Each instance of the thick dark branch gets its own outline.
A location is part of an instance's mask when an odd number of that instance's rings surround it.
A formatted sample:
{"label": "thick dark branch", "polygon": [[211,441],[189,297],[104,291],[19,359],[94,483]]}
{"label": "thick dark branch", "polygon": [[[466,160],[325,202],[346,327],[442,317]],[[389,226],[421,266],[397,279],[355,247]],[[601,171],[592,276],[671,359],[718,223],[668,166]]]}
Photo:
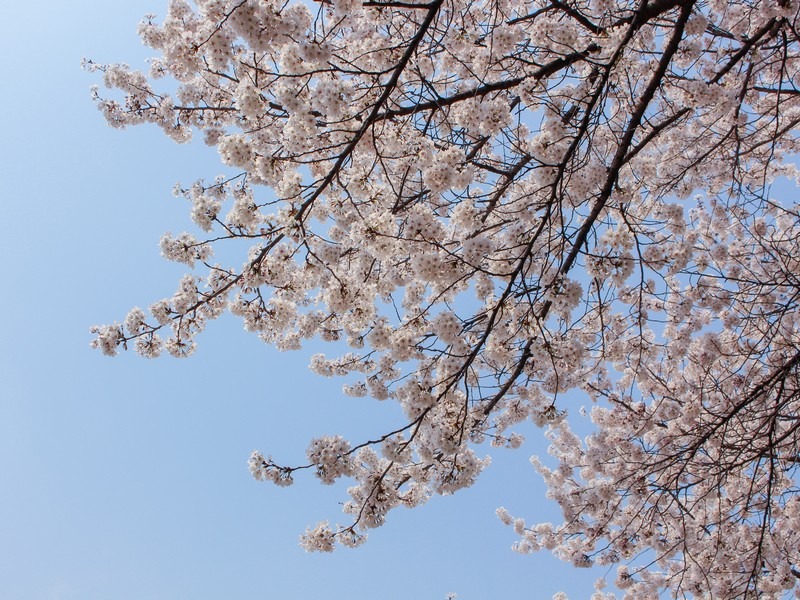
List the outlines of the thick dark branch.
{"label": "thick dark branch", "polygon": [[614,191],[619,173],[623,166],[634,136],[640,125],[644,114],[659,88],[682,39],[685,25],[691,14],[695,2],[686,2],[681,7],[681,11],[668,44],[665,48],[656,70],[630,118],[627,126],[608,171],[605,184],[590,213],[579,230],[571,249],[559,271],[563,275],[570,270],[597,219]]}
{"label": "thick dark branch", "polygon": [[715,76],[710,83],[716,83],[720,81],[744,56],[748,54],[754,45],[763,37],[774,29],[778,22],[774,17],[755,33],[753,37],[747,40],[742,46],[731,58],[728,62]]}
{"label": "thick dark branch", "polygon": [[582,25],[588,30],[595,34],[599,34],[605,31],[604,28],[598,26],[593,23],[586,17],[577,10],[563,2],[559,0],[550,0],[552,6],[564,12]]}
{"label": "thick dark branch", "polygon": [[374,1],[370,0],[362,3],[362,5],[366,7],[391,8],[425,9],[430,9],[433,5],[429,3],[417,3],[397,1],[392,0],[386,1]]}
{"label": "thick dark branch", "polygon": [[403,71],[427,32],[434,19],[443,0],[437,0],[427,5],[429,12],[398,63],[390,79],[384,86],[383,92],[374,105],[370,113],[352,139],[340,155],[326,176],[309,197],[299,208],[296,217],[297,221],[301,222],[303,215],[320,195],[324,192],[337,176],[341,168],[352,153],[366,132],[379,118],[379,112],[396,86]]}
{"label": "thick dark branch", "polygon": [[521,374],[531,355],[531,347],[533,343],[533,339],[529,339],[524,347],[521,355],[516,365],[514,370],[503,385],[493,397],[487,403],[483,411],[484,415],[488,416],[497,404],[505,395]]}
{"label": "thick dark branch", "polygon": [[580,52],[575,52],[550,62],[528,77],[519,77],[482,85],[453,95],[394,109],[387,110],[377,116],[374,121],[378,121],[441,108],[465,100],[476,97],[481,97],[493,92],[511,89],[527,81],[538,81],[550,76],[598,51],[600,47],[596,44],[591,44],[584,50]]}

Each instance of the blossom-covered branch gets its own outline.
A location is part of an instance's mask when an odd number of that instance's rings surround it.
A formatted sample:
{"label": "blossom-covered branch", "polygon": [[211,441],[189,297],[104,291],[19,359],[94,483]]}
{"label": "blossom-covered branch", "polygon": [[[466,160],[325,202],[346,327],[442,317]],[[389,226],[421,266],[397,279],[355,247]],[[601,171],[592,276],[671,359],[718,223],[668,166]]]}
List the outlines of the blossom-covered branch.
{"label": "blossom-covered branch", "polygon": [[[187,201],[198,232],[164,236],[161,253],[192,268],[173,296],[129,313],[123,324],[97,326],[94,345],[110,355],[132,343],[143,356],[189,355],[206,323],[229,310],[265,341],[287,351],[310,339],[346,342],[351,348],[343,355],[313,357],[311,369],[322,376],[346,376],[345,393],[399,403],[406,420],[364,442],[332,436],[311,440],[306,463],[292,467],[255,452],[249,464],[255,477],[286,486],[299,471],[313,471],[323,483],[350,478],[347,525],[310,527],[302,542],[313,551],[356,545],[397,506],[412,507],[473,484],[490,461],[479,456],[481,444],[521,446],[515,426],[528,420],[546,429],[552,457],[533,460],[565,515],[562,524],[528,524],[501,508],[497,515],[519,533],[518,551],[549,550],[578,566],[619,565],[616,585],[630,598],[657,597],[662,590],[684,597],[779,597],[798,588],[800,513],[797,470],[800,453],[800,208],[790,199],[773,197],[770,186],[780,177],[796,179],[800,90],[797,2],[749,0],[485,0],[281,2],[266,0],[171,0],[162,23],[148,16],[140,27],[141,39],[158,53],[148,73],[89,62],[111,93],[94,90],[98,106],[113,127],[154,123],[180,143],[199,133],[234,174],[176,189]],[[246,240],[251,246],[238,267],[214,264],[214,249]],[[592,434],[583,441],[572,431],[577,396],[591,403]],[[157,89],[160,78],[175,80],[173,96]]]}

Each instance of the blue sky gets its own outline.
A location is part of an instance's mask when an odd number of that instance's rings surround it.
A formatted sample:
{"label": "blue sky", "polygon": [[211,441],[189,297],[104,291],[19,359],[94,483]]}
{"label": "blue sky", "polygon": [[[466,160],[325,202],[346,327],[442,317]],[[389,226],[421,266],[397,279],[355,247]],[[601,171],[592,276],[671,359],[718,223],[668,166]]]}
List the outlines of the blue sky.
{"label": "blue sky", "polygon": [[221,172],[215,153],[199,145],[177,146],[152,127],[119,132],[108,128],[90,100],[89,87],[100,79],[79,69],[81,58],[143,66],[147,54],[134,33],[144,13],[164,14],[165,0],[138,0],[121,3],[75,0],[69,2],[11,3],[4,8],[6,28],[0,42],[4,83],[0,103],[4,132],[0,160],[4,225],[0,243],[6,273],[0,298],[0,478],[0,600],[249,599],[441,599],[455,591],[461,600],[547,598],[560,589],[577,598],[589,596],[596,573],[578,572],[544,554],[523,557],[509,550],[516,536],[495,518],[494,509],[502,505],[532,521],[558,518],[527,458],[544,444],[531,442],[519,451],[493,450],[493,465],[474,488],[412,511],[396,510],[363,548],[327,555],[308,555],[297,546],[298,534],[317,521],[344,519],[337,503],[345,498],[344,486],[324,487],[303,479],[288,490],[253,481],[245,465],[250,452],[257,448],[290,465],[301,462],[310,437],[341,432],[356,441],[399,422],[394,406],[342,396],[337,380],[321,380],[307,370],[311,350],[281,355],[244,331],[236,319],[224,317],[199,338],[198,353],[183,362],[166,357],[149,362],[128,354],[111,360],[90,349],[90,325],[123,319],[128,309],[171,295],[183,269],[160,258],[157,242],[164,231],[190,228],[187,206],[170,195],[174,185]]}

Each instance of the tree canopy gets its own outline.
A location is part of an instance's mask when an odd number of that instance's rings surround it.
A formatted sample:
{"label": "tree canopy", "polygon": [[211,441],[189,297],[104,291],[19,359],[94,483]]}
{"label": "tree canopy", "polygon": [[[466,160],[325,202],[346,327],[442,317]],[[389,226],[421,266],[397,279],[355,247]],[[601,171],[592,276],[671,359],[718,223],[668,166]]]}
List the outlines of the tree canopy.
{"label": "tree canopy", "polygon": [[[577,566],[618,565],[616,583],[628,598],[655,598],[664,590],[680,598],[779,598],[800,587],[800,311],[800,204],[770,191],[777,178],[795,181],[800,117],[800,55],[797,0],[430,0],[329,0],[291,3],[275,0],[171,0],[162,22],[149,15],[140,25],[141,39],[157,53],[146,74],[119,64],[86,63],[112,92],[95,89],[96,104],[115,128],[153,122],[178,143],[199,135],[218,151],[230,174],[174,190],[188,201],[195,232],[163,236],[162,255],[191,267],[172,296],[129,313],[122,323],[95,327],[94,345],[109,355],[131,345],[142,356],[188,356],[206,323],[229,310],[266,342],[288,351],[311,339],[331,340],[332,355],[314,355],[310,368],[322,376],[345,376],[344,393],[399,403],[407,420],[369,440],[312,439],[305,463],[290,467],[254,452],[249,466],[255,478],[285,485],[307,470],[326,483],[350,478],[345,526],[318,524],[302,536],[309,551],[356,545],[397,506],[411,507],[474,484],[489,461],[480,457],[481,445],[520,447],[516,425],[533,420],[550,437],[550,456],[533,460],[564,515],[561,523],[530,524],[500,508],[497,515],[517,532],[522,553],[546,549]],[[582,440],[573,430],[577,396],[591,403],[592,434]],[[243,252],[238,265],[217,264],[213,254]]]}

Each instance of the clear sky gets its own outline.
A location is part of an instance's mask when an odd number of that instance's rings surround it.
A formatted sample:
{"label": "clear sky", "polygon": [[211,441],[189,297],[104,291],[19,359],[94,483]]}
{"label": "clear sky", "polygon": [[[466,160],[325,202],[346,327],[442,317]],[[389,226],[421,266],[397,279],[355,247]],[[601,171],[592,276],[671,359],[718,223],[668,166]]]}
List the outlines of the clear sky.
{"label": "clear sky", "polygon": [[398,508],[362,548],[325,555],[308,555],[298,547],[298,534],[321,519],[345,522],[338,503],[346,498],[345,486],[323,487],[312,480],[284,490],[252,480],[245,462],[254,448],[290,465],[302,462],[309,438],[338,432],[357,442],[399,422],[394,406],[342,396],[337,380],[322,380],[307,371],[308,356],[319,348],[282,355],[245,332],[235,318],[223,318],[199,338],[198,353],[183,362],[167,357],[149,361],[126,354],[112,360],[89,348],[89,326],[123,319],[129,308],[171,295],[184,268],[161,259],[157,243],[163,231],[191,229],[187,205],[171,196],[173,184],[216,175],[221,170],[214,152],[199,145],[177,146],[152,127],[121,132],[108,128],[90,100],[89,87],[100,79],[80,69],[81,58],[143,66],[148,51],[140,46],[134,30],[144,13],[164,14],[166,0],[45,2],[5,3],[0,58],[4,80],[0,100],[3,129],[0,164],[3,229],[0,242],[5,271],[0,303],[0,600],[313,599],[440,599],[456,591],[460,600],[548,598],[561,589],[574,598],[588,598],[596,572],[577,571],[543,554],[523,557],[509,550],[515,534],[497,520],[493,510],[502,505],[533,522],[558,518],[527,458],[545,445],[531,442],[518,451],[486,449],[495,462],[474,488],[411,511]]}

